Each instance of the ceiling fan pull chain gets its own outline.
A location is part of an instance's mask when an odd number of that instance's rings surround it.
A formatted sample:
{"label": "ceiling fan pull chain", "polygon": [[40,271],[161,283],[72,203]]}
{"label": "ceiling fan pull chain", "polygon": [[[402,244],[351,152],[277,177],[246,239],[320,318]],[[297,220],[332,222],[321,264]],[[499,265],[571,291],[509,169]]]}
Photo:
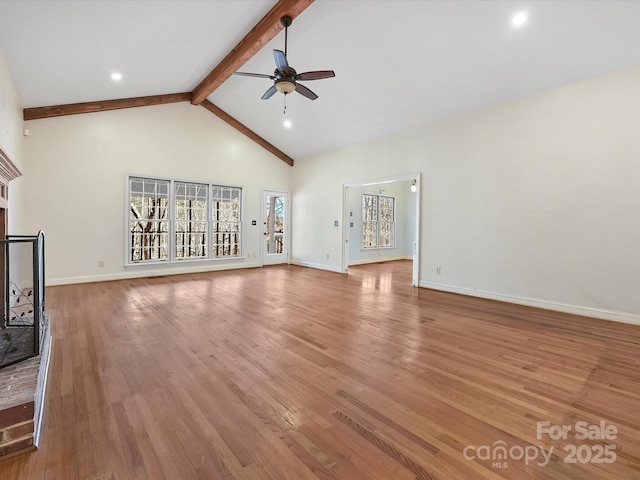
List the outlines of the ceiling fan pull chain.
{"label": "ceiling fan pull chain", "polygon": [[286,115],[286,100],[287,96],[285,93],[284,98],[284,104],[283,115]]}

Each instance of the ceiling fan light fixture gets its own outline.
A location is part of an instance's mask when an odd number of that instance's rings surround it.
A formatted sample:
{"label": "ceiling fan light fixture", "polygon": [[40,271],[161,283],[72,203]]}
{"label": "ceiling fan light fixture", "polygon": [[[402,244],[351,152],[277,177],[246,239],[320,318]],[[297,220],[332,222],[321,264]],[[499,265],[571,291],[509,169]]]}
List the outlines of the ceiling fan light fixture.
{"label": "ceiling fan light fixture", "polygon": [[283,80],[278,82],[275,84],[276,89],[281,93],[286,94],[288,94],[292,92],[296,89],[296,84],[287,80]]}

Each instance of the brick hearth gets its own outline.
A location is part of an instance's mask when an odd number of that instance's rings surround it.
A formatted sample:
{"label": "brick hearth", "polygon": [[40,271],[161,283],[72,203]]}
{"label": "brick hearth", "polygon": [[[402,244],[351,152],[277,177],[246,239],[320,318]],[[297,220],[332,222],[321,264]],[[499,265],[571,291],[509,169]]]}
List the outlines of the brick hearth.
{"label": "brick hearth", "polygon": [[37,447],[45,391],[50,349],[50,337],[47,329],[43,342],[41,355],[8,367],[0,369],[0,459],[14,454],[31,451]]}

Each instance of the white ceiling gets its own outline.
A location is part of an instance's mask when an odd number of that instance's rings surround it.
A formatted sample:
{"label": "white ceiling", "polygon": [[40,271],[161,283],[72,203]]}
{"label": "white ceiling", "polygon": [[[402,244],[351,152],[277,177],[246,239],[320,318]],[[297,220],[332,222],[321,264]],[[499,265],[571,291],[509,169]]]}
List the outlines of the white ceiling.
{"label": "white ceiling", "polygon": [[[293,123],[293,129],[283,128],[283,97],[280,93],[265,101],[259,98],[272,83],[267,79],[232,76],[208,99],[295,159],[391,133],[604,73],[640,64],[640,1],[484,1],[413,1],[317,0],[289,27],[289,63],[298,71],[335,69],[336,78],[304,83],[320,96],[314,102],[294,93],[287,97],[287,116]],[[0,1],[0,48],[4,53],[24,107],[30,107],[191,91],[270,9],[275,2],[259,0],[205,1],[5,1]],[[284,47],[282,32],[240,70],[271,74],[274,68],[272,49]],[[511,15],[520,10],[529,11],[529,22],[518,31],[510,26]],[[125,78],[119,83],[111,82],[109,74],[118,70]]]}

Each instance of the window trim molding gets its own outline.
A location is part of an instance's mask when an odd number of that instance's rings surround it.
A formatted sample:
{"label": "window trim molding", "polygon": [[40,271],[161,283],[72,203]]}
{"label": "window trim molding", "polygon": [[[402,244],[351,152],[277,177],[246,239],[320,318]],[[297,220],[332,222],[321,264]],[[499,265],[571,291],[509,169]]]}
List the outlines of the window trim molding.
{"label": "window trim molding", "polygon": [[[199,263],[208,262],[213,263],[242,260],[246,258],[244,254],[244,234],[245,230],[244,219],[244,185],[226,185],[219,182],[211,182],[195,180],[189,180],[160,176],[125,173],[124,178],[124,245],[124,267],[156,266],[161,265],[180,265],[186,263]],[[132,178],[156,180],[169,182],[169,197],[168,208],[169,226],[168,259],[161,259],[140,261],[134,262],[130,260],[130,233],[129,229],[130,213],[130,182]],[[175,254],[175,220],[175,183],[199,184],[207,186],[207,255],[203,257],[196,257],[178,258]],[[213,223],[211,216],[212,206],[211,190],[213,186],[240,189],[240,217],[239,221],[240,233],[240,256],[213,256],[210,251],[212,246],[212,234],[211,227]]]}

